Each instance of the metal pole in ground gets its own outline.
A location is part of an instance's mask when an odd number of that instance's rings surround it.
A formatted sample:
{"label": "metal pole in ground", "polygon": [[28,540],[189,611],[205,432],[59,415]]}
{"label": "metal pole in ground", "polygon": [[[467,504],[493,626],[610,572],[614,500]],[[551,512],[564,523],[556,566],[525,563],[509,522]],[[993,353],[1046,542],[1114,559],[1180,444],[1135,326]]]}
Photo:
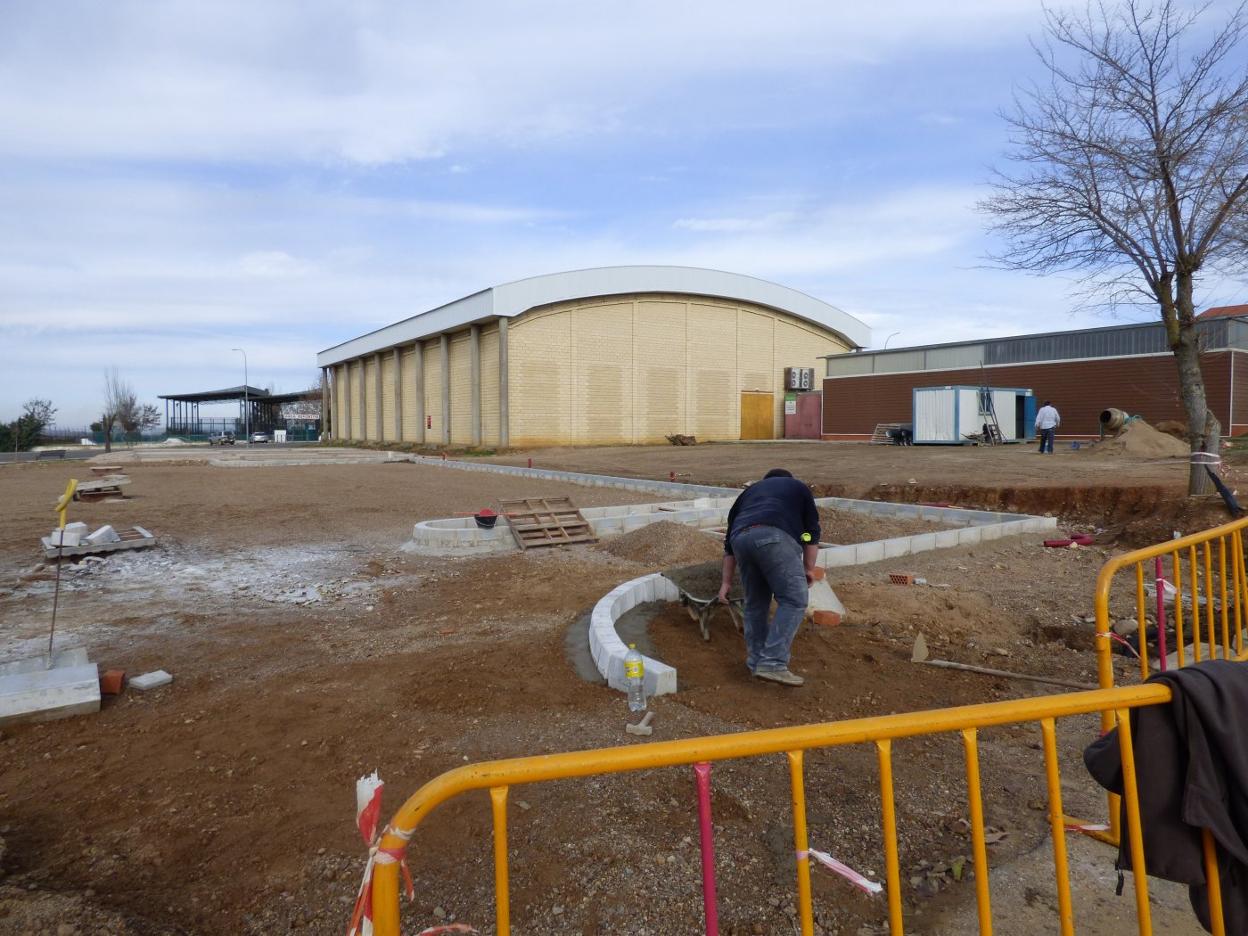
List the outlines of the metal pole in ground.
{"label": "metal pole in ground", "polygon": [[719,934],[711,804],[710,780],[711,764],[707,762],[694,763],[697,792],[705,921],[705,930],[708,936],[715,936]]}
{"label": "metal pole in ground", "polygon": [[248,395],[248,381],[249,383],[247,356],[245,350],[240,348],[234,348],[233,350],[242,353],[244,360],[244,406],[245,438],[246,442],[250,445],[250,413]]}

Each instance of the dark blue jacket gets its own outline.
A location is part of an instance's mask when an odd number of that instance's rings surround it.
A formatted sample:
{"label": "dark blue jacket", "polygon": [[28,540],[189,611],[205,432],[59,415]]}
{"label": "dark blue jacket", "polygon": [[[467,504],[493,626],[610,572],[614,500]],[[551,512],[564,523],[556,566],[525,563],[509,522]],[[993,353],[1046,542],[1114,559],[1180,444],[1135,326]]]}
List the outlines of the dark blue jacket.
{"label": "dark blue jacket", "polygon": [[792,536],[801,545],[813,545],[819,542],[821,532],[818,513],[811,490],[802,482],[792,477],[772,477],[756,482],[740,494],[730,510],[725,545],[725,554],[732,555],[732,536],[752,526],[765,525],[780,529]]}

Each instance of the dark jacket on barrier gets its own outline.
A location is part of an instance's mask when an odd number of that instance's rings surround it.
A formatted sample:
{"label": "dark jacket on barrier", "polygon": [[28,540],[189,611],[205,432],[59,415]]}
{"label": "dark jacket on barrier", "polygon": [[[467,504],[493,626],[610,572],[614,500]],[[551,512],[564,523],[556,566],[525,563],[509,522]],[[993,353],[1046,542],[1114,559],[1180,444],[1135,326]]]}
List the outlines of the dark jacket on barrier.
{"label": "dark jacket on barrier", "polygon": [[[1207,889],[1202,855],[1201,828],[1208,828],[1216,840],[1227,934],[1248,934],[1248,665],[1215,659],[1154,676],[1149,681],[1167,684],[1173,691],[1172,703],[1132,709],[1131,716],[1146,869],[1150,875],[1189,885],[1191,904],[1204,928],[1211,931]],[[1083,756],[1092,778],[1114,793],[1124,792],[1117,728],[1089,746]],[[1132,868],[1124,800],[1119,868]]]}

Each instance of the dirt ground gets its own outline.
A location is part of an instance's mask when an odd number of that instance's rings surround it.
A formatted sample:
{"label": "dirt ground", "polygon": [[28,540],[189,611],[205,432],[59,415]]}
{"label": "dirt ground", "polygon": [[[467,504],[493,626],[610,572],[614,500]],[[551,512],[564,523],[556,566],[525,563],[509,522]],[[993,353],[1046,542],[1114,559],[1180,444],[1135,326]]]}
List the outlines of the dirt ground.
{"label": "dirt ground", "polygon": [[[1099,454],[1085,444],[1077,452],[1067,443],[1050,456],[1040,457],[1033,443],[992,447],[952,446],[878,446],[859,443],[779,442],[715,443],[692,446],[663,446],[551,448],[512,452],[486,459],[507,464],[532,464],[536,467],[662,479],[672,477],[692,483],[737,486],[760,477],[771,467],[785,467],[812,486],[816,494],[912,503],[920,502],[1048,515],[1110,529],[1122,544],[1143,545],[1169,538],[1173,529],[1201,529],[1226,521],[1227,513],[1216,495],[1194,501],[1185,497],[1188,467],[1186,458]],[[1239,450],[1225,454],[1224,478],[1232,489],[1248,496],[1247,455]]]}
{"label": "dirt ground", "polygon": [[[643,541],[473,559],[418,558],[400,549],[414,521],[491,507],[507,496],[569,494],[581,506],[655,500],[620,490],[533,482],[401,463],[232,469],[166,462],[130,467],[132,499],[71,507],[71,519],[148,527],[162,539],[157,549],[65,568],[58,614],[58,646],[85,645],[101,667],[173,672],[171,687],[108,701],[100,714],[0,732],[0,933],[343,933],[366,852],[354,829],[354,780],[376,767],[387,782],[385,814],[436,774],[466,761],[640,742],[622,731],[628,712],[621,694],[576,677],[564,649],[569,632],[602,594],[629,577],[713,557],[704,542],[669,530],[658,543]],[[802,631],[792,664],[809,682],[796,691],[748,679],[728,616],[720,615],[708,644],[680,608],[653,607],[649,638],[659,657],[679,668],[681,692],[654,700],[657,740],[1038,694],[1044,687],[910,664],[913,637],[922,631],[936,657],[1094,682],[1089,615],[1093,579],[1112,546],[1052,551],[1031,535],[837,571],[831,581],[849,610],[841,628]],[[514,931],[521,933],[690,933],[701,927],[697,840],[690,772],[676,769],[516,788],[509,817]],[[722,930],[728,933],[792,933],[795,910],[787,773],[781,757],[720,764],[713,772]],[[960,740],[935,738],[896,745],[897,797],[910,932],[951,932],[974,899]],[[36,653],[46,639],[53,579],[35,549],[58,492],[81,465],[34,464],[0,467],[0,661]],[[419,829],[409,851],[418,897],[404,908],[405,932],[459,920],[493,931],[489,802],[475,795],[440,806]],[[806,771],[812,844],[876,878],[882,877],[875,755],[862,746],[810,754]],[[1036,730],[1003,728],[981,737],[987,822],[1000,834],[989,861],[1004,871],[1045,848],[1043,764]],[[819,932],[874,935],[886,916],[883,903],[815,870]],[[1092,719],[1076,719],[1060,727],[1068,810],[1100,819],[1104,802],[1078,765],[1078,752],[1096,733]],[[1082,890],[1075,918],[1114,898],[1109,873],[1104,887]],[[888,585],[889,570],[925,576],[929,587]],[[754,470],[732,463],[725,476]]]}

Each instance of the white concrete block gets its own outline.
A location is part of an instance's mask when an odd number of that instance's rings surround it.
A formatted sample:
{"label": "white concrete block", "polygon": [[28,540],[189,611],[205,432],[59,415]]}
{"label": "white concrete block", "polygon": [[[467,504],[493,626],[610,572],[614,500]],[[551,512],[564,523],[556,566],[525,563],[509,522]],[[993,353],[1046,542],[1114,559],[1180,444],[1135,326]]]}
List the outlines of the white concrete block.
{"label": "white concrete block", "polygon": [[80,536],[86,536],[88,532],[88,526],[85,522],[79,521],[67,523],[64,528],[67,531],[77,532]]}
{"label": "white concrete block", "polygon": [[981,541],[989,541],[999,539],[1004,533],[1003,525],[998,523],[991,523],[980,528],[981,536]]}
{"label": "white concrete block", "polygon": [[[16,660],[0,664],[0,678],[11,675],[48,669],[46,655],[40,655]],[[87,650],[83,647],[76,647],[62,650],[54,653],[53,657],[52,668],[64,668],[88,665]]]}
{"label": "white concrete block", "polygon": [[925,533],[916,535],[911,537],[911,552],[916,553],[934,550],[936,547],[936,533]]}
{"label": "white concrete block", "polygon": [[972,545],[977,544],[981,541],[982,533],[982,527],[967,527],[957,531],[958,535],[957,541],[958,545]]}
{"label": "white concrete block", "polygon": [[104,525],[90,534],[86,538],[89,543],[93,545],[101,545],[119,542],[120,537],[111,525]]}
{"label": "white concrete block", "polygon": [[849,566],[856,564],[856,547],[852,546],[836,546],[820,550],[816,561],[817,565],[824,568],[829,568]]}
{"label": "white concrete block", "polygon": [[956,546],[959,542],[958,538],[960,530],[955,529],[938,531],[935,535],[935,542],[936,548],[944,548]]}
{"label": "white concrete block", "polygon": [[67,528],[65,529],[54,529],[48,538],[49,545],[53,547],[59,546],[70,547],[80,546],[82,535],[79,531],[72,531]]}
{"label": "white concrete block", "polygon": [[910,541],[910,537],[897,537],[882,541],[885,558],[892,558],[909,555],[912,553]]}
{"label": "white concrete block", "polygon": [[866,564],[884,559],[884,550],[883,541],[872,542],[856,544],[855,549],[855,558],[857,564]]}
{"label": "white concrete block", "polygon": [[96,712],[100,709],[100,693],[98,669],[95,663],[36,670],[0,677],[0,725],[22,722],[43,721]]}
{"label": "white concrete block", "polygon": [[130,679],[127,684],[132,688],[139,691],[146,691],[170,684],[174,678],[164,670],[157,670]]}

